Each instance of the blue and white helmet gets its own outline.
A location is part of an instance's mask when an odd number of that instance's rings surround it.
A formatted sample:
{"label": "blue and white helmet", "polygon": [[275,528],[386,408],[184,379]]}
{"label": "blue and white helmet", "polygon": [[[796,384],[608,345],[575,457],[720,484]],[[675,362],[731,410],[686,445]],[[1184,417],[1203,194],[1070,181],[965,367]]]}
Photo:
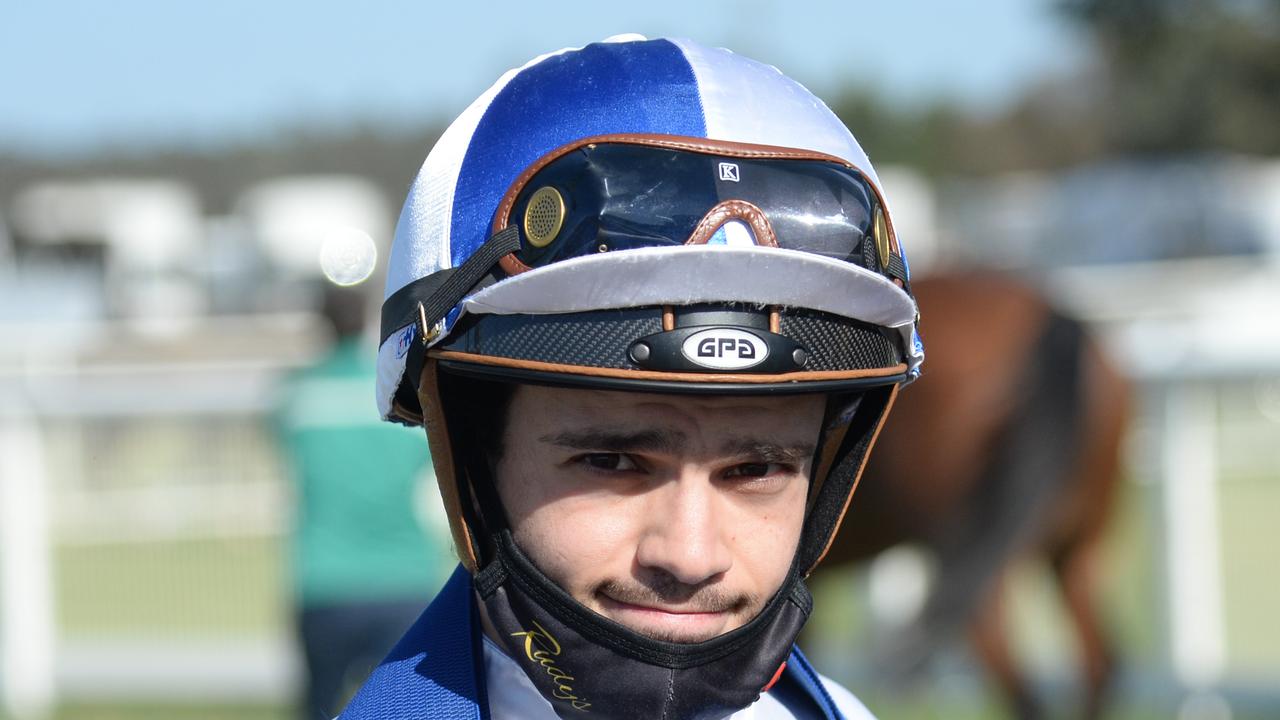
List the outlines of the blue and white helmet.
{"label": "blue and white helmet", "polygon": [[[900,387],[917,374],[922,360],[907,268],[877,177],[853,136],[819,99],[772,67],[686,41],[627,37],[543,56],[503,76],[448,128],[428,157],[407,199],[391,253],[379,356],[378,401],[384,418],[426,425],[436,475],[460,560],[474,576],[478,598],[508,644],[536,622],[581,663],[571,693],[537,662],[521,666],[561,717],[577,717],[583,697],[609,698],[608,718],[724,716],[751,703],[779,677],[812,604],[802,581],[824,555],[844,515],[866,457]],[[787,579],[757,616],[725,637],[682,645],[644,636],[585,609],[527,558],[508,528],[490,465],[496,433],[523,432],[496,415],[519,383],[666,393],[733,394],[823,393],[827,407],[811,470],[804,524]]]}
{"label": "blue and white helmet", "polygon": [[[847,386],[909,382],[923,361],[906,261],[875,172],[858,142],[823,102],[773,67],[691,41],[625,36],[543,55],[505,74],[451,124],[428,155],[403,206],[390,256],[378,364],[377,402],[384,418],[419,424],[418,381],[427,358],[502,376],[616,387],[642,385],[681,392],[828,391]],[[741,323],[711,310],[762,310],[762,319]]]}

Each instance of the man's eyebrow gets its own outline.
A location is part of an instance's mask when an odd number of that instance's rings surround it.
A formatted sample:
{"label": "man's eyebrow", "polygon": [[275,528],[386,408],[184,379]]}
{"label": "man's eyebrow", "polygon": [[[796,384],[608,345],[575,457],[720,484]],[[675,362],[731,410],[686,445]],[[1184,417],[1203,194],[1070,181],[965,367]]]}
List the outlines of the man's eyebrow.
{"label": "man's eyebrow", "polygon": [[719,448],[723,454],[730,456],[743,456],[767,462],[784,462],[797,463],[810,460],[816,452],[816,444],[803,442],[792,444],[785,444],[749,437],[737,437],[727,441]]}
{"label": "man's eyebrow", "polygon": [[647,429],[635,431],[615,430],[600,428],[589,428],[581,430],[572,430],[541,436],[540,441],[571,449],[610,452],[659,452],[671,454],[682,452],[687,444],[687,435],[681,431],[662,429]]}

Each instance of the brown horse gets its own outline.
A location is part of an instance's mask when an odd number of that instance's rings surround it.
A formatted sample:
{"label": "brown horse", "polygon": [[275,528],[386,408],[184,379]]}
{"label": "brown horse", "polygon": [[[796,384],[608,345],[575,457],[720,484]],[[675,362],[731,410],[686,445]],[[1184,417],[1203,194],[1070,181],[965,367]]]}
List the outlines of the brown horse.
{"label": "brown horse", "polygon": [[967,627],[969,641],[1019,718],[1039,717],[1040,708],[1010,651],[1003,627],[1003,580],[1012,561],[1023,558],[1041,559],[1051,568],[1079,642],[1086,718],[1099,715],[1115,665],[1095,601],[1095,557],[1117,495],[1120,447],[1128,419],[1130,386],[1111,366],[1079,323],[1053,309],[1040,293],[1001,275],[975,274],[920,278],[912,286],[920,304],[927,355],[924,376],[901,393],[823,566],[827,569],[868,558],[903,541],[924,544],[936,557],[938,571],[930,598],[896,654],[902,665],[917,666],[938,640]]}

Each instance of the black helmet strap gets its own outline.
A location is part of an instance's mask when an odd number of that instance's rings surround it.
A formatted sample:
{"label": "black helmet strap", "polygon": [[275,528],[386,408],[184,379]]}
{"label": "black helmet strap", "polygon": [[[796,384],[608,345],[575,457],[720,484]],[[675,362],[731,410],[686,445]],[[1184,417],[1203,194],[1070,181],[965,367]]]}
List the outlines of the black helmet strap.
{"label": "black helmet strap", "polygon": [[380,345],[398,330],[408,325],[421,323],[427,330],[436,326],[493,268],[502,257],[520,249],[519,230],[514,226],[509,226],[489,237],[459,266],[441,270],[409,283],[384,300],[381,313]]}

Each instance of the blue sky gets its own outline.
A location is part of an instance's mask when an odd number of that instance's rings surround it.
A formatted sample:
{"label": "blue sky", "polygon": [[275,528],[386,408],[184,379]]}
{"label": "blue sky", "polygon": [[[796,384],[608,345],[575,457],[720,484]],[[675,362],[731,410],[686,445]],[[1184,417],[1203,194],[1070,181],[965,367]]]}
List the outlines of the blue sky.
{"label": "blue sky", "polygon": [[622,32],[689,37],[772,63],[824,96],[846,83],[876,87],[900,103],[914,103],[942,94],[979,111],[1000,107],[1032,78],[1078,65],[1088,53],[1084,40],[1052,12],[1050,0],[846,2],[649,0],[623,4],[561,0],[509,3],[259,1],[175,2],[149,0],[17,2],[0,9],[0,147],[71,153],[105,144],[217,144],[302,125],[329,127],[361,122],[396,127],[450,119],[506,69],[546,50],[579,45]]}

